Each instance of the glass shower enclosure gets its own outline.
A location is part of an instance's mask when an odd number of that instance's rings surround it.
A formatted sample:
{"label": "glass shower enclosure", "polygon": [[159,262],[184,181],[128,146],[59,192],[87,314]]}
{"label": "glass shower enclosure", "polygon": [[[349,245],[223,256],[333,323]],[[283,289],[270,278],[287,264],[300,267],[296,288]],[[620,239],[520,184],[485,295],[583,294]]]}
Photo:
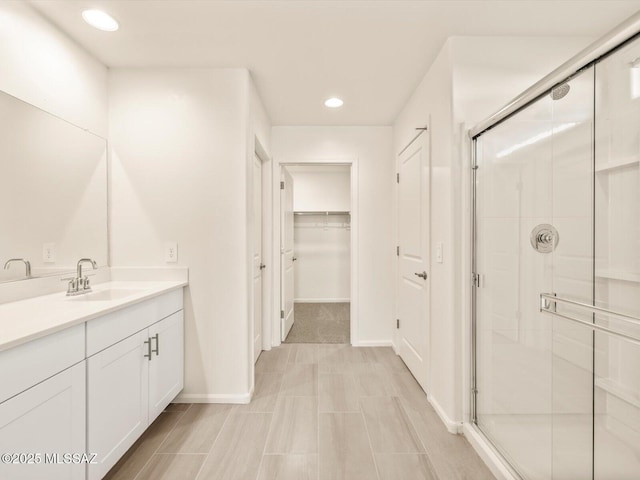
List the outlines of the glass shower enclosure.
{"label": "glass shower enclosure", "polygon": [[474,137],[474,346],[474,396],[473,419],[478,428],[523,479],[622,480],[640,479],[640,39],[634,39],[586,67],[512,115]]}

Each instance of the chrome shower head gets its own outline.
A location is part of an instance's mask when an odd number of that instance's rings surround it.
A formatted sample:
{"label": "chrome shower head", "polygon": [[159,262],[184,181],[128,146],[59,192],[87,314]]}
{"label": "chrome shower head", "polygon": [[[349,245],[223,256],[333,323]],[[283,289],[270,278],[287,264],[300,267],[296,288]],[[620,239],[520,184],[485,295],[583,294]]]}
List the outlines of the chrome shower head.
{"label": "chrome shower head", "polygon": [[559,100],[563,98],[568,94],[570,90],[570,86],[568,83],[564,83],[557,86],[552,89],[550,95],[553,100]]}

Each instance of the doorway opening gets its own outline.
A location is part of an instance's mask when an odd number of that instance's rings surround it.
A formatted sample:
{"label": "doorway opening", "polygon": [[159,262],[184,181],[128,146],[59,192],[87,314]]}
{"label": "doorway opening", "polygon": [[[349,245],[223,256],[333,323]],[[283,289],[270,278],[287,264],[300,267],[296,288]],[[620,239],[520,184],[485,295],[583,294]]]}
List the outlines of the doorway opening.
{"label": "doorway opening", "polygon": [[352,217],[351,164],[330,164],[281,165],[281,306],[282,342],[287,343],[326,343],[351,344],[351,294],[352,236],[351,227]]}

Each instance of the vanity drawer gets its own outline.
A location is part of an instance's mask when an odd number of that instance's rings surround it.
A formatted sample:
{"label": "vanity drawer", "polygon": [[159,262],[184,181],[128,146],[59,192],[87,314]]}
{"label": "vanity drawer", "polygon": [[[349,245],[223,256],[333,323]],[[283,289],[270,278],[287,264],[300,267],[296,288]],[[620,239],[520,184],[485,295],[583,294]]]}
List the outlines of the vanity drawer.
{"label": "vanity drawer", "polygon": [[83,323],[13,348],[0,352],[0,403],[73,365],[82,361],[85,357],[85,324]]}
{"label": "vanity drawer", "polygon": [[87,350],[87,358],[128,337],[169,316],[174,313],[183,309],[183,288],[175,290],[132,306],[127,307],[87,322],[86,342]]}

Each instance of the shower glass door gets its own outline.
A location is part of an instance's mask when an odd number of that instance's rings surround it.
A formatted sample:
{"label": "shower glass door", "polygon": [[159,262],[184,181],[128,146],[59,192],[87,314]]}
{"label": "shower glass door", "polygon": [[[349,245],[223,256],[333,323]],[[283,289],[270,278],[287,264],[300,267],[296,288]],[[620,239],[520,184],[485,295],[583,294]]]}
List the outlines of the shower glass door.
{"label": "shower glass door", "polygon": [[595,195],[595,304],[609,311],[620,312],[624,317],[602,313],[595,314],[596,324],[631,337],[595,332],[595,367],[594,470],[596,479],[634,480],[640,478],[640,340],[640,323],[635,319],[640,317],[640,39],[628,44],[596,64]]}
{"label": "shower glass door", "polygon": [[[558,315],[541,312],[541,293],[592,305],[594,292],[593,220],[594,210],[593,136],[594,124],[594,68],[589,68],[476,139],[475,230],[475,270],[479,275],[475,306],[476,343],[476,424],[522,477],[529,479],[592,479],[593,463],[593,331],[588,324],[594,321],[591,312],[568,304],[553,303]],[[565,320],[561,314],[585,321],[587,325]]]}
{"label": "shower glass door", "polygon": [[476,138],[474,267],[479,279],[475,293],[475,423],[521,477],[528,479],[605,480],[640,480],[640,38],[616,50]]}

